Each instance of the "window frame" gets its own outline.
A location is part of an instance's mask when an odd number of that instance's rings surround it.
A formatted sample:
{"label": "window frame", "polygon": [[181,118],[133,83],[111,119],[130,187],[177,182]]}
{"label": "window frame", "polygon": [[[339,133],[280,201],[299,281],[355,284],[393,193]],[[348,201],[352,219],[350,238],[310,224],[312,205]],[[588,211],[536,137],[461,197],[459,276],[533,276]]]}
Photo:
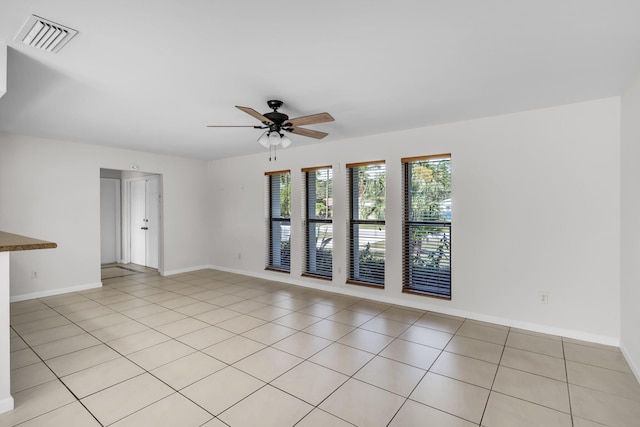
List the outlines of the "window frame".
{"label": "window frame", "polygon": [[[289,217],[279,216],[274,216],[273,180],[275,176],[281,179],[281,176],[288,174],[289,194],[291,196],[291,174],[290,170],[282,170],[280,171],[265,172],[266,180],[266,231],[267,237],[265,270],[275,271],[285,273],[290,273],[291,267],[291,250],[290,246],[291,238],[291,234],[289,236],[289,256],[288,265],[283,266],[282,263],[276,265],[274,261],[277,258],[274,254],[274,241],[273,228],[275,224],[279,224],[288,223],[290,232],[291,233],[291,198],[289,197]],[[283,202],[278,195],[278,205],[280,209]],[[282,250],[281,245],[278,249]]]}
{"label": "window frame", "polygon": [[[330,270],[329,274],[324,274],[316,269],[314,270],[311,266],[313,260],[311,257],[312,237],[310,233],[310,229],[312,225],[321,224],[330,224],[332,229],[332,237],[333,235],[333,214],[325,218],[317,218],[315,215],[315,207],[312,216],[310,205],[312,201],[309,197],[311,195],[310,186],[310,173],[314,173],[320,170],[324,170],[331,171],[331,185],[330,198],[333,199],[333,167],[329,165],[305,168],[301,169],[303,176],[305,194],[304,195],[304,204],[303,209],[304,215],[303,219],[304,231],[304,258],[302,276],[316,278],[326,280],[333,280],[333,249],[331,253]],[[313,248],[316,249],[316,238],[313,244]],[[313,194],[316,194],[317,185],[315,186]],[[313,199],[313,205],[315,206],[316,199]],[[330,208],[327,203],[327,210]],[[333,212],[333,205],[331,208]],[[317,257],[315,260],[317,264]]]}
{"label": "window frame", "polygon": [[[452,300],[452,284],[451,280],[452,266],[451,258],[452,252],[451,238],[452,228],[452,219],[442,221],[428,220],[421,220],[419,221],[411,219],[411,178],[409,165],[413,164],[417,162],[446,160],[451,161],[451,153],[434,155],[403,158],[401,160],[403,171],[403,204],[402,211],[403,223],[402,227],[403,241],[403,247],[402,264],[403,268],[402,293],[416,294],[441,299],[448,300]],[[413,272],[414,267],[411,262],[412,247],[411,232],[411,227],[439,227],[448,229],[448,249],[446,253],[448,261],[448,275],[446,275],[448,292],[432,292],[422,289],[418,289],[418,285],[412,282]],[[435,287],[443,286],[441,282],[431,285]],[[451,188],[449,188],[449,200],[451,200]],[[441,279],[442,276],[438,273],[437,278]],[[447,234],[445,231],[444,235],[446,238]],[[427,286],[426,283],[420,286]],[[448,167],[451,168],[450,162]]]}
{"label": "window frame", "polygon": [[[360,196],[354,193],[354,170],[363,166],[384,165],[384,181],[385,193],[384,197],[386,205],[386,181],[387,177],[386,164],[386,160],[377,160],[375,161],[363,162],[346,164],[347,176],[348,217],[347,222],[349,241],[347,256],[347,278],[346,283],[356,285],[384,289],[385,285],[386,263],[386,213],[384,220],[363,220],[358,218],[354,218],[355,209],[359,204],[359,199],[354,201],[354,196]],[[360,263],[359,236],[355,235],[355,228],[361,225],[371,225],[385,228],[385,238],[384,261],[382,269],[382,273],[377,275],[380,279],[379,282],[363,280],[360,274]],[[358,270],[357,275],[354,270]]]}

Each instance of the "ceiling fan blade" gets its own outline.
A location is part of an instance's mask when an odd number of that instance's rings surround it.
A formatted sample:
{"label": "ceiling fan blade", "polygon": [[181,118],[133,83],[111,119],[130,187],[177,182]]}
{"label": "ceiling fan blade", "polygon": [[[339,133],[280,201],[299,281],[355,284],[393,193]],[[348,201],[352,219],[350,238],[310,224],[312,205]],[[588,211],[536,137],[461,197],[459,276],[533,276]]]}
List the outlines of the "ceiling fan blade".
{"label": "ceiling fan blade", "polygon": [[235,107],[264,123],[271,124],[273,124],[273,122],[264,116],[253,109],[248,107],[237,106]]}
{"label": "ceiling fan blade", "polygon": [[260,126],[242,125],[207,125],[207,127],[216,127],[214,128],[223,127],[246,127],[260,129],[267,128],[264,126]]}
{"label": "ceiling fan blade", "polygon": [[327,136],[329,134],[327,133],[313,130],[302,128],[296,127],[292,127],[289,129],[290,128],[286,128],[283,130],[287,130],[292,133],[300,135],[317,139],[321,139]]}
{"label": "ceiling fan blade", "polygon": [[325,113],[320,113],[307,116],[300,117],[287,120],[282,124],[290,124],[294,126],[298,126],[330,122],[335,120],[329,113],[323,112]]}

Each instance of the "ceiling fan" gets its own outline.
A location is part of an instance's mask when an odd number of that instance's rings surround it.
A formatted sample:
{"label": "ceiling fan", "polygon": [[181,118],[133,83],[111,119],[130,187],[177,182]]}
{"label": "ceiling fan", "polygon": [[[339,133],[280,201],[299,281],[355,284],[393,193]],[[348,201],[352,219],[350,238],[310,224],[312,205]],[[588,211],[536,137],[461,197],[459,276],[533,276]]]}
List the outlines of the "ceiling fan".
{"label": "ceiling fan", "polygon": [[334,121],[334,119],[330,114],[325,112],[291,119],[285,114],[277,111],[284,103],[279,100],[270,100],[266,102],[273,111],[262,114],[249,107],[235,106],[240,110],[259,120],[263,125],[247,126],[206,126],[209,127],[251,127],[257,129],[267,129],[258,139],[258,142],[266,148],[279,145],[284,148],[290,145],[292,141],[282,132],[286,132],[317,139],[322,139],[329,133],[298,127],[304,125],[309,125]]}

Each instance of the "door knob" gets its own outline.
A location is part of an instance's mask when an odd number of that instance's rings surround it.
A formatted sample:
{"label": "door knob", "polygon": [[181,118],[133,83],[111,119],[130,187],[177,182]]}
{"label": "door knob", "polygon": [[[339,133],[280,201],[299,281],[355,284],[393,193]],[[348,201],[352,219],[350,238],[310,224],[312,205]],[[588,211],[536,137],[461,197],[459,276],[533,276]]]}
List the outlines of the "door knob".
{"label": "door knob", "polygon": [[148,230],[148,227],[141,227],[142,230]]}

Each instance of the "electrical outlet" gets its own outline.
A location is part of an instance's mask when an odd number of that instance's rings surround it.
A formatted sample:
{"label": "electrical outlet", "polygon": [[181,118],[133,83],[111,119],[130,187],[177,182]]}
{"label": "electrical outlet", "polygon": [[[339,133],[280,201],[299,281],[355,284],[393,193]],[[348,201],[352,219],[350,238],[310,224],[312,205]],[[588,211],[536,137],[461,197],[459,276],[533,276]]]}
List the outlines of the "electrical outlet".
{"label": "electrical outlet", "polygon": [[546,292],[540,292],[539,295],[539,302],[542,304],[547,304],[548,302],[548,293]]}
{"label": "electrical outlet", "polygon": [[37,279],[38,277],[38,272],[36,271],[32,271],[31,274],[31,279]]}

